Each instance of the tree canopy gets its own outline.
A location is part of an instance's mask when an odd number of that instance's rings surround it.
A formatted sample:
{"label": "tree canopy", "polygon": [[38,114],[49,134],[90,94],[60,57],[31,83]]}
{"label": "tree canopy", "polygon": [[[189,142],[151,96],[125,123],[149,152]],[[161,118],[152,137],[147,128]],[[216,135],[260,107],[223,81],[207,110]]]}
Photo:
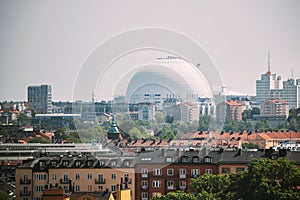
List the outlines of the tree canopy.
{"label": "tree canopy", "polygon": [[187,194],[183,192],[173,192],[161,197],[154,197],[153,200],[165,200],[169,199],[176,200],[195,200],[193,199],[202,200],[212,199],[214,200],[229,199],[250,200],[254,199],[263,200],[275,199],[273,200],[292,200],[300,199],[300,191],[298,187],[300,186],[300,171],[298,167],[296,167],[292,161],[285,159],[272,160],[266,159],[253,159],[248,166],[248,170],[233,174],[222,174],[218,175],[210,174],[206,174],[192,180],[191,185],[195,192]]}

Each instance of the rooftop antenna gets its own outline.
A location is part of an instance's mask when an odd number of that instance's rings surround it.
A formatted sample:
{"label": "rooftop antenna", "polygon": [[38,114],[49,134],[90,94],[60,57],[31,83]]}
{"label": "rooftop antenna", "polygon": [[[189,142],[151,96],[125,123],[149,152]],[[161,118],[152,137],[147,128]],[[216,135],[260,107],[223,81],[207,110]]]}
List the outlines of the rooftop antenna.
{"label": "rooftop antenna", "polygon": [[271,76],[270,63],[270,53],[268,53],[268,70],[267,74],[270,76]]}
{"label": "rooftop antenna", "polygon": [[96,102],[95,101],[95,96],[93,91],[92,93],[92,103]]}

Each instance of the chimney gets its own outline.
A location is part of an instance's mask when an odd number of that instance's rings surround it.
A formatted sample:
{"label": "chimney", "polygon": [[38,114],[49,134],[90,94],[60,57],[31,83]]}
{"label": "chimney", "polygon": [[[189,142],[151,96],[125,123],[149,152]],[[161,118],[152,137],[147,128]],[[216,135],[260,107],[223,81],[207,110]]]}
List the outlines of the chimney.
{"label": "chimney", "polygon": [[116,200],[121,200],[121,189],[119,184],[117,184],[116,193]]}

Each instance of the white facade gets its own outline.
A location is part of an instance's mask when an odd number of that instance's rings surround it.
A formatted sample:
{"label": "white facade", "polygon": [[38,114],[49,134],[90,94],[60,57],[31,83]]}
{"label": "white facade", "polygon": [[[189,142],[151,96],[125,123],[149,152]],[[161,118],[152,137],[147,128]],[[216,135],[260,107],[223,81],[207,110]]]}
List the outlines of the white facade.
{"label": "white facade", "polygon": [[142,103],[138,105],[138,119],[142,121],[150,121],[155,119],[155,105],[153,104],[146,103]]}
{"label": "white facade", "polygon": [[256,100],[258,104],[271,98],[271,90],[274,89],[282,89],[282,82],[281,77],[276,75],[277,74],[271,74],[271,72],[268,72],[264,74],[261,74],[261,78],[260,80],[256,80]]}
{"label": "white facade", "polygon": [[283,81],[283,88],[281,89],[274,89],[270,91],[270,94],[271,98],[281,99],[289,103],[289,108],[292,109],[296,109],[300,107],[300,79],[294,80],[296,79],[288,79],[287,81]]}

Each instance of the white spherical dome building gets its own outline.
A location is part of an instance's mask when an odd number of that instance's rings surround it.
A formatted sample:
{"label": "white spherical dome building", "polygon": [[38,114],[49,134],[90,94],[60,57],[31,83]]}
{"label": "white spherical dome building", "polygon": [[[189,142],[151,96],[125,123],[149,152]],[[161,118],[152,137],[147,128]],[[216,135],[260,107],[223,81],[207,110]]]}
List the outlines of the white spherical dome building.
{"label": "white spherical dome building", "polygon": [[127,86],[125,98],[127,102],[132,103],[148,102],[157,103],[162,103],[163,99],[171,98],[175,98],[182,102],[193,102],[198,100],[198,98],[213,98],[213,93],[209,84],[206,78],[197,67],[189,63],[182,59],[175,57],[168,57],[166,58],[159,58],[152,64],[138,67],[133,74]]}

